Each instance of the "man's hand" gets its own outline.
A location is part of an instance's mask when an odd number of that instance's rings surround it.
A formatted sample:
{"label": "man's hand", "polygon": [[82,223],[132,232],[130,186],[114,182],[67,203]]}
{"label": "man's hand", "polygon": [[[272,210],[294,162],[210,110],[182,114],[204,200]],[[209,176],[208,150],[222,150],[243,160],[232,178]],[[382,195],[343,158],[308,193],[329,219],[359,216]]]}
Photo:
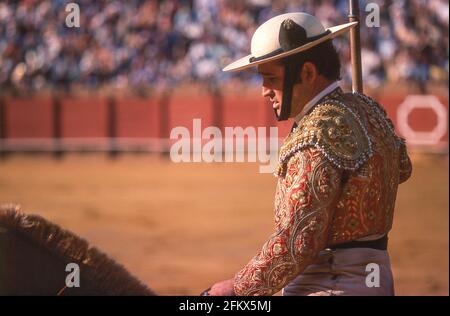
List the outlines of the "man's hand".
{"label": "man's hand", "polygon": [[233,283],[234,285],[234,278],[227,280],[214,284],[209,291],[209,295],[212,296],[233,296],[235,295],[234,290]]}

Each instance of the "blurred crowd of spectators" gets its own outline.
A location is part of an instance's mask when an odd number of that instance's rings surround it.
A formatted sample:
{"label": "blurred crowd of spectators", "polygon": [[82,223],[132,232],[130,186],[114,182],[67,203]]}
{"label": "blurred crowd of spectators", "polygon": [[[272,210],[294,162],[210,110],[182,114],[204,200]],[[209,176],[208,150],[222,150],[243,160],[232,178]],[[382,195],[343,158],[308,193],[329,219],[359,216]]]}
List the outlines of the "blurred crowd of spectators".
{"label": "blurred crowd of spectators", "polygon": [[[95,89],[106,86],[118,89],[130,87],[171,86],[193,81],[198,81],[216,85],[242,80],[250,84],[256,84],[260,82],[254,71],[230,75],[219,71],[225,64],[249,52],[251,36],[259,24],[278,14],[295,11],[304,11],[317,16],[326,27],[347,22],[348,0],[162,0],[125,0],[121,1],[93,0],[66,1],[62,0],[0,1],[0,85],[1,89],[36,90],[51,88],[60,89],[83,88]],[[448,0],[361,0],[362,20],[363,24],[369,12],[364,11],[367,3],[377,3],[380,8],[380,27],[362,27],[362,54],[365,84],[376,87],[388,82],[411,81],[424,90],[428,82],[448,82]],[[349,45],[345,36],[333,40],[341,53],[343,63],[342,76],[344,81],[350,81]],[[65,23],[68,13],[64,9],[69,2],[77,3],[80,8],[80,28],[68,28]]]}

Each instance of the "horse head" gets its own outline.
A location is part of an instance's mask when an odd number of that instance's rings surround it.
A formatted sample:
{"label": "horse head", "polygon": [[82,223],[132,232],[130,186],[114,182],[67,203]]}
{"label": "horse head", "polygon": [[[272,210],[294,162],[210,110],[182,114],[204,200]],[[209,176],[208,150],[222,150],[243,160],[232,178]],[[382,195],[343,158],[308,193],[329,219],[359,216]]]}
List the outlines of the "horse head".
{"label": "horse head", "polygon": [[[153,291],[133,276],[121,265],[96,248],[89,245],[87,241],[49,221],[37,215],[29,215],[21,212],[20,206],[10,204],[0,206],[0,295],[141,295],[145,296],[156,295]],[[72,263],[79,267],[79,286],[68,286],[66,280],[68,273],[65,268]]]}

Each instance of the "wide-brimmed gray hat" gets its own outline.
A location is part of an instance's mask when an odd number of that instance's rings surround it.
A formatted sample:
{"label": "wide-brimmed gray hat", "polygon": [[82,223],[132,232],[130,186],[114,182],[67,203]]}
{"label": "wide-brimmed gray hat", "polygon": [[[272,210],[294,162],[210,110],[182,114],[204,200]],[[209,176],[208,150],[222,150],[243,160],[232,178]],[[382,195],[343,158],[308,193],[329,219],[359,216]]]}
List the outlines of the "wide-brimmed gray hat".
{"label": "wide-brimmed gray hat", "polygon": [[[278,15],[270,19],[259,26],[253,35],[251,41],[251,54],[237,60],[224,67],[222,71],[238,71],[264,63],[283,58],[309,49],[327,40],[337,37],[356,25],[359,22],[352,22],[339,25],[328,28],[325,28],[317,18],[309,14],[301,12],[295,12]],[[289,32],[285,32],[285,26],[289,27],[287,20],[295,22],[295,27],[299,30],[300,36],[295,36],[293,43],[289,43]]]}
{"label": "wide-brimmed gray hat", "polygon": [[294,83],[296,83],[302,63],[302,59],[297,57],[300,53],[336,37],[358,24],[358,22],[352,22],[335,26],[326,29],[317,18],[309,14],[301,12],[289,13],[276,16],[265,22],[257,28],[251,39],[251,54],[241,58],[226,66],[222,71],[237,71],[245,69],[261,64],[285,58],[284,70],[283,98],[279,115],[274,108],[275,115],[278,121],[283,121],[289,118],[291,114],[291,107]]}

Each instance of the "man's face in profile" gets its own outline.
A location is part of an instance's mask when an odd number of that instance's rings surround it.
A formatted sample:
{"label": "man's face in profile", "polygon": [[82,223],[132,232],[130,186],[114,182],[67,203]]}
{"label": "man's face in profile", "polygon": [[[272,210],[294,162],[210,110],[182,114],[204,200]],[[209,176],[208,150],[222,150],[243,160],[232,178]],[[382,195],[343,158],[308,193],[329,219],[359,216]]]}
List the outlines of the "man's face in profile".
{"label": "man's face in profile", "polygon": [[265,63],[258,66],[258,72],[262,77],[263,81],[262,86],[262,96],[269,99],[270,103],[277,114],[279,116],[281,112],[281,105],[283,97],[284,70],[284,66],[278,62],[268,62],[270,63]]}
{"label": "man's face in profile", "polygon": [[[258,66],[258,73],[263,77],[262,90],[262,96],[269,99],[270,103],[278,116],[280,116],[283,97],[284,75],[284,66],[279,60],[271,62],[265,63]],[[297,116],[305,105],[311,98],[317,86],[318,75],[316,66],[310,62],[305,62],[299,75],[301,79],[300,81],[294,84],[293,88],[290,118]]]}

